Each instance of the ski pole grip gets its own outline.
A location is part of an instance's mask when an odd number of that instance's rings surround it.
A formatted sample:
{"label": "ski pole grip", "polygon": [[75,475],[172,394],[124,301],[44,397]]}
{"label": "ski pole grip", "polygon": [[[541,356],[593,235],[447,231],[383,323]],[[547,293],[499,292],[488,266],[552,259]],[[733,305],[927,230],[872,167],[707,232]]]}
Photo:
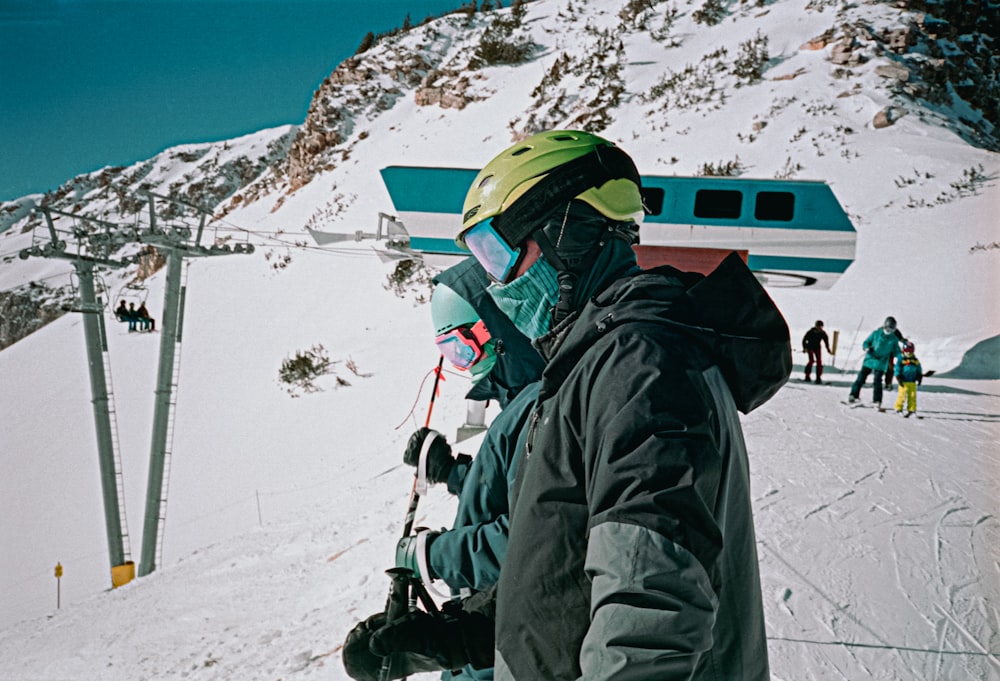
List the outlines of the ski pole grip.
{"label": "ski pole grip", "polygon": [[439,432],[431,429],[427,434],[422,443],[418,458],[417,473],[416,492],[421,495],[426,495],[428,485],[427,478],[427,463],[430,447],[437,438],[441,437]]}
{"label": "ski pole grip", "polygon": [[[386,624],[390,624],[404,615],[409,610],[409,585],[412,572],[405,568],[397,568],[386,570],[392,581],[385,612],[386,616]],[[390,681],[393,653],[384,657],[379,673],[379,681]]]}

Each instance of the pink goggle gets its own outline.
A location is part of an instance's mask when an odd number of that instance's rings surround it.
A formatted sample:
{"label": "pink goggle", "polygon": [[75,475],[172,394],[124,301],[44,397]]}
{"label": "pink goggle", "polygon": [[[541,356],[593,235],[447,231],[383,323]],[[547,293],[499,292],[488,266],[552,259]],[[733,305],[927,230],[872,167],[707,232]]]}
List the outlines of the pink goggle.
{"label": "pink goggle", "polygon": [[472,326],[460,326],[436,337],[435,342],[443,356],[458,369],[466,370],[481,360],[485,353],[485,347],[491,337],[483,321],[479,320]]}

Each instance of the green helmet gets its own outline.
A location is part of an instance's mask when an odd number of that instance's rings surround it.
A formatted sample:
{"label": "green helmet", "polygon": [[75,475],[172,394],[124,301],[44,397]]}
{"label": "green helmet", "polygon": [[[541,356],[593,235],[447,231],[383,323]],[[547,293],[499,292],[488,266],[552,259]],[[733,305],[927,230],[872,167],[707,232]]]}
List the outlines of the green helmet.
{"label": "green helmet", "polygon": [[[435,330],[435,340],[440,350],[457,369],[470,371],[474,385],[487,376],[497,361],[495,344],[479,315],[468,301],[447,285],[439,283],[434,288],[431,299],[431,315]],[[464,329],[462,334],[448,334],[457,329]]]}
{"label": "green helmet", "polygon": [[[513,145],[489,162],[475,178],[464,201],[462,226],[455,243],[464,248],[464,235],[474,226],[485,220],[507,214],[510,221],[495,220],[494,225],[511,246],[516,246],[529,236],[537,222],[556,206],[575,198],[580,199],[611,220],[640,222],[644,213],[640,189],[641,182],[632,160],[612,142],[593,134],[579,131],[557,130],[537,134]],[[530,200],[518,203],[524,196]]]}
{"label": "green helmet", "polygon": [[481,319],[478,314],[468,301],[447,285],[438,283],[434,288],[431,299],[431,314],[436,337],[461,326],[472,326]]}

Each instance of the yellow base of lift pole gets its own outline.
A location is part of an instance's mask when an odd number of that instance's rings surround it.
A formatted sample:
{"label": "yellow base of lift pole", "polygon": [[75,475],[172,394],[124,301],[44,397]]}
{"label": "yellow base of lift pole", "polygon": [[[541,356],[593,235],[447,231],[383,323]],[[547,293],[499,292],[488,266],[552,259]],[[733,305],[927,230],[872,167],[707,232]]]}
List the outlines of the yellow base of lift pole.
{"label": "yellow base of lift pole", "polygon": [[113,566],[111,570],[112,582],[112,587],[115,588],[125,585],[135,578],[135,563],[132,561],[127,561],[119,566]]}

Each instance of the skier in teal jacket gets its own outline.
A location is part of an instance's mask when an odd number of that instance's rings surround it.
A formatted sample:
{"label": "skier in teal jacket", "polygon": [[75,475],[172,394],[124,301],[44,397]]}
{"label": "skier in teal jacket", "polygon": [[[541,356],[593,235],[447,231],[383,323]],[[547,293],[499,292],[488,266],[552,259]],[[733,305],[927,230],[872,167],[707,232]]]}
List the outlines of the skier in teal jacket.
{"label": "skier in teal jacket", "polygon": [[[443,436],[424,427],[412,434],[403,461],[415,467],[427,439],[426,468],[428,483],[446,483],[450,492],[459,497],[455,520],[451,530],[419,529],[416,535],[401,540],[397,549],[397,565],[408,568],[427,582],[442,580],[456,597],[482,591],[496,584],[507,547],[509,520],[509,491],[513,487],[518,458],[517,439],[528,418],[536,396],[543,359],[485,293],[489,281],[484,270],[472,257],[437,275],[431,301],[437,346],[457,369],[470,371],[474,385],[466,397],[477,400],[496,399],[503,409],[490,426],[474,459],[460,453],[456,458]],[[382,660],[367,652],[369,634],[385,623],[380,612],[356,626],[345,643],[343,660],[349,674],[360,681],[376,678]],[[492,667],[477,669],[465,664],[463,669],[441,673],[444,680],[488,681],[494,677]],[[394,668],[398,674],[440,669],[439,664],[408,666],[402,658]]]}
{"label": "skier in teal jacket", "polygon": [[882,326],[872,332],[864,341],[862,346],[865,351],[865,357],[860,370],[850,390],[848,401],[852,403],[857,401],[860,397],[860,392],[869,375],[874,375],[873,396],[873,405],[877,408],[881,408],[883,393],[883,379],[891,357],[900,360],[901,356],[898,336],[896,335],[897,323],[894,317],[888,316]]}
{"label": "skier in teal jacket", "polygon": [[[478,300],[475,293],[484,291],[489,279],[473,258],[438,276],[431,302],[438,346],[454,365],[474,373],[474,385],[466,397],[497,397],[503,409],[489,427],[475,458],[460,455],[455,458],[444,436],[422,427],[411,436],[404,457],[404,463],[416,466],[426,438],[434,436],[427,453],[427,481],[447,483],[449,491],[460,497],[453,529],[443,532],[424,530],[415,537],[401,540],[399,554],[412,562],[402,566],[414,569],[427,580],[441,579],[457,594],[462,590],[480,591],[496,583],[506,549],[509,505],[508,500],[516,469],[515,440],[526,420],[537,393],[537,381],[541,372],[541,358],[517,329],[497,311],[507,325],[491,318],[493,325],[504,337],[495,336],[489,330],[481,353],[474,352],[477,341],[470,329],[486,328],[481,312],[494,303],[487,297]],[[422,533],[423,552],[413,555]],[[469,300],[476,300],[479,310],[473,308]]]}

